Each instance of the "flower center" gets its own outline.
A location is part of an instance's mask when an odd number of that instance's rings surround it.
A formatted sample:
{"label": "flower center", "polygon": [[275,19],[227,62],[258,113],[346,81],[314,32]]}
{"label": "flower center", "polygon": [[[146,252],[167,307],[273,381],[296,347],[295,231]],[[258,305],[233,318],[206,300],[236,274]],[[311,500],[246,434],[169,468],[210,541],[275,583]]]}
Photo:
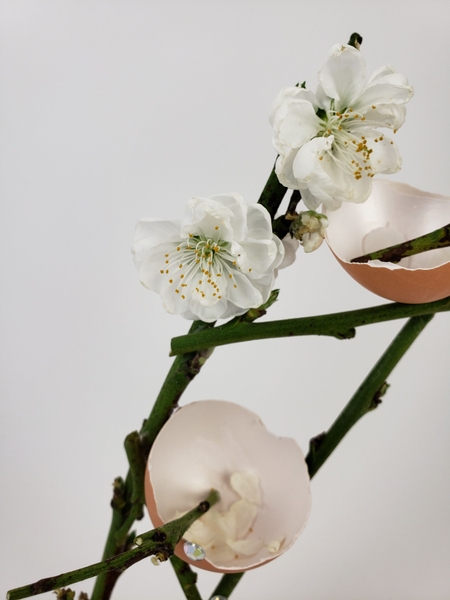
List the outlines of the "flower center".
{"label": "flower center", "polygon": [[[317,113],[322,122],[322,127],[318,136],[325,137],[334,136],[334,140],[331,148],[327,151],[328,155],[338,166],[357,180],[361,179],[365,175],[368,177],[374,177],[371,164],[370,156],[373,151],[368,145],[367,139],[363,134],[368,126],[364,123],[366,117],[355,112],[352,108],[349,108],[342,113],[331,109],[328,111],[321,110]],[[383,135],[374,141],[383,141]]]}
{"label": "flower center", "polygon": [[222,291],[231,283],[236,289],[237,285],[234,274],[240,267],[237,266],[237,258],[230,253],[231,243],[197,234],[190,234],[186,240],[180,241],[175,250],[164,255],[165,261],[165,269],[160,269],[160,273],[167,276],[169,284],[174,286],[174,292],[179,295],[184,301],[189,293],[203,304],[211,306],[222,298]]}

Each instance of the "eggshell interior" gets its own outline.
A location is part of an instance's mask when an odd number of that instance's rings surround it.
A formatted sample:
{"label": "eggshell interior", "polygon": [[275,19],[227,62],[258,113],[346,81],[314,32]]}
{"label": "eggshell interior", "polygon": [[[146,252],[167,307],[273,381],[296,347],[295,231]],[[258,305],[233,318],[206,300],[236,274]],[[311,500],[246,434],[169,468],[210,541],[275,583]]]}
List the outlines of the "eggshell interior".
{"label": "eggshell interior", "polygon": [[264,547],[254,556],[242,556],[224,564],[214,564],[207,556],[204,560],[193,562],[188,559],[179,544],[175,553],[182,559],[198,567],[219,572],[235,572],[257,567],[277,557],[290,547],[304,527],[310,510],[309,476],[302,451],[294,439],[278,437],[268,431],[256,414],[234,403],[209,400],[189,404],[177,411],[161,430],[153,446],[149,457],[145,483],[147,505],[153,524],[158,526],[173,519],[177,511],[188,511],[206,498],[211,488],[217,489],[222,497],[217,506],[220,510],[228,510],[231,504],[239,499],[229,484],[232,473],[252,471],[259,474],[263,497],[263,502],[252,528],[253,532],[248,537],[263,538],[267,543],[280,538],[285,538],[279,552],[271,553]]}
{"label": "eggshell interior", "polygon": [[326,239],[331,250],[343,268],[359,283],[379,296],[399,302],[415,304],[434,301],[450,296],[450,247],[429,251],[403,259],[397,264],[374,261],[363,264],[351,263],[350,260],[364,254],[415,238],[450,223],[450,198],[418,190],[405,184],[384,180],[374,180],[373,190],[368,200],[364,204],[343,203],[339,210],[326,212],[329,222],[326,234]]}

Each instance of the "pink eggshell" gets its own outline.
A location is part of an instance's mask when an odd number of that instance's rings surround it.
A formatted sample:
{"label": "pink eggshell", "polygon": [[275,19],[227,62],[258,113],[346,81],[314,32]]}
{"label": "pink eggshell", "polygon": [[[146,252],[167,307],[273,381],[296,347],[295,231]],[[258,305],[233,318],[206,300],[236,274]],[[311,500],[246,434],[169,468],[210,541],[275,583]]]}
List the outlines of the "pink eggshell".
{"label": "pink eggshell", "polygon": [[417,237],[450,223],[450,198],[421,191],[404,184],[383,180],[374,180],[372,194],[364,204],[345,203],[336,211],[326,212],[329,222],[326,239],[331,250],[338,261],[350,276],[363,286],[379,296],[398,302],[411,304],[431,302],[450,296],[450,248],[446,248],[430,251],[407,258],[396,264],[373,261],[362,264],[349,262],[355,257]]}
{"label": "pink eggshell", "polygon": [[159,526],[173,518],[176,511],[184,512],[192,508],[205,499],[211,488],[217,489],[221,497],[217,507],[221,510],[227,510],[238,498],[229,484],[230,476],[236,472],[254,471],[259,474],[263,501],[252,527],[254,537],[263,539],[267,543],[281,537],[286,538],[279,551],[271,553],[264,547],[253,556],[242,556],[225,564],[214,564],[211,560],[191,561],[184,553],[182,543],[178,544],[175,553],[182,559],[199,568],[222,573],[242,571],[258,567],[282,554],[293,544],[304,527],[309,514],[310,504],[309,475],[303,454],[295,440],[276,436],[268,431],[256,414],[234,403],[222,401],[208,400],[189,404],[175,412],[158,435],[151,450],[145,477],[146,504],[153,524]]}

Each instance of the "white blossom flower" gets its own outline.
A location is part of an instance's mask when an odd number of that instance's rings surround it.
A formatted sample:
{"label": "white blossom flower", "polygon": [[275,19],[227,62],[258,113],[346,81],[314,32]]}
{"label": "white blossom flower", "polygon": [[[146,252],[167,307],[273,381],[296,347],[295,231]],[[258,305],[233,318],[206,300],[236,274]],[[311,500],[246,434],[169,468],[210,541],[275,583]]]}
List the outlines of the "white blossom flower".
{"label": "white blossom flower", "polygon": [[187,318],[209,322],[242,314],[251,308],[255,308],[267,301],[273,286],[276,268],[280,265],[284,255],[284,248],[280,241],[273,233],[269,214],[265,208],[258,204],[245,204],[240,195],[228,194],[204,198],[193,197],[188,201],[183,221],[167,221],[149,218],[141,220],[138,224],[132,249],[141,282],[148,288],[160,294],[165,308],[169,313],[182,315]]}
{"label": "white blossom flower", "polygon": [[401,167],[401,159],[395,143],[377,129],[381,127],[391,129],[395,132],[404,122],[406,111],[405,105],[414,93],[405,76],[398,73],[389,65],[382,67],[365,84],[365,63],[360,51],[351,46],[338,44],[332,47],[325,63],[319,73],[319,84],[315,94],[301,87],[289,87],[282,90],[274,101],[270,120],[273,127],[273,143],[279,154],[276,165],[276,172],[281,183],[291,189],[301,190],[303,199],[307,207],[315,211],[322,203],[330,210],[335,210],[344,202],[362,203],[369,197],[373,176],[379,173],[396,173]]}

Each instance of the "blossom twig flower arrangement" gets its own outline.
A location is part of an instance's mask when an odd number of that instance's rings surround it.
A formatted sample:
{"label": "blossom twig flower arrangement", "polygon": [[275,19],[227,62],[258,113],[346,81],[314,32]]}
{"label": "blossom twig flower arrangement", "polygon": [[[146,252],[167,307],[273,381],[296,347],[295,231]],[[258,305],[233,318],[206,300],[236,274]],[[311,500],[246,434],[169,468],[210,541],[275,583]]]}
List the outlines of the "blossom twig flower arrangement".
{"label": "blossom twig flower arrangement", "polygon": [[[450,287],[420,298],[392,296],[361,281],[378,294],[416,304],[391,304],[341,313],[254,324],[279,296],[274,287],[278,269],[292,265],[299,244],[309,253],[320,247],[324,237],[346,268],[396,272],[404,267],[351,264],[351,259],[378,246],[406,241],[395,234],[420,235],[413,222],[423,217],[424,197],[416,191],[406,227],[403,210],[385,222],[399,184],[373,183],[375,174],[397,172],[402,164],[396,144],[378,129],[396,130],[402,125],[413,90],[406,78],[389,66],[379,68],[366,83],[364,61],[360,52],[361,36],[353,34],[348,45],[333,45],[319,75],[319,84],[314,94],[303,85],[284,88],[275,100],[270,117],[278,158],[258,203],[246,204],[237,193],[209,197],[189,199],[182,221],[145,218],[138,223],[132,251],[142,285],[160,294],[165,310],[193,321],[188,335],[172,339],[171,349],[175,359],[149,415],[141,429],[126,436],[125,447],[130,467],[127,477],[114,479],[113,515],[102,562],[9,591],[8,599],[15,600],[57,589],[60,600],[73,600],[74,592],[63,587],[97,575],[91,600],[108,600],[122,571],[149,555],[155,565],[170,559],[187,600],[201,600],[192,566],[224,573],[210,598],[228,598],[246,570],[262,566],[290,548],[305,525],[310,505],[309,482],[353,425],[364,415],[377,407],[388,387],[387,378],[435,313],[450,310]],[[193,402],[180,409],[178,403],[189,383],[196,377],[215,348],[224,344],[296,335],[327,335],[342,339],[353,338],[357,326],[410,317],[331,426],[323,433],[312,435],[306,460],[294,440],[270,435],[256,415],[232,403],[220,401]],[[426,238],[427,245],[408,242],[408,256],[433,247],[437,236],[440,247],[450,245],[447,227],[450,214],[440,206],[432,225],[442,229]],[[379,223],[360,226],[363,207],[381,206],[380,188],[388,204]],[[130,528],[142,517],[145,502],[156,529],[136,535]],[[428,271],[448,273],[447,250],[444,260],[438,259]],[[287,190],[293,190],[285,214],[276,215]],[[302,199],[308,210],[296,211]],[[394,255],[401,261],[404,246]],[[87,594],[81,593],[80,600],[88,600]],[[218,319],[227,321],[216,327]]]}

